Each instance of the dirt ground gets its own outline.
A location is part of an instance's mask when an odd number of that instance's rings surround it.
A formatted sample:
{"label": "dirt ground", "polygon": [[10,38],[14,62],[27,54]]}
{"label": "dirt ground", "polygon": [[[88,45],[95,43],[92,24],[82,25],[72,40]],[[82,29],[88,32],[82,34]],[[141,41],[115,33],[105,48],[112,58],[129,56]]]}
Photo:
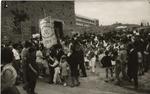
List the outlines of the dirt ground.
{"label": "dirt ground", "polygon": [[[119,86],[115,85],[115,81],[105,82],[105,69],[103,68],[97,67],[96,69],[96,73],[94,74],[87,70],[88,77],[84,78],[80,77],[80,82],[81,82],[80,86],[76,87],[65,87],[61,85],[51,85],[47,83],[44,79],[38,79],[38,80],[35,91],[39,94],[150,94],[150,71],[146,73],[142,76],[139,76],[139,89],[137,90],[134,89],[133,84],[134,83],[125,82],[121,82],[123,83]],[[18,87],[21,93],[22,94],[26,94],[26,92],[22,89],[22,85],[19,85]]]}

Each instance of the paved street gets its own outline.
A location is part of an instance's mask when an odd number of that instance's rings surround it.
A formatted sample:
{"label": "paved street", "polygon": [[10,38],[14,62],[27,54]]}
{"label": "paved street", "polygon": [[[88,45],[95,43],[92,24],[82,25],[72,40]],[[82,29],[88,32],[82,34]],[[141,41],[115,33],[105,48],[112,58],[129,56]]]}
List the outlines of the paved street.
{"label": "paved street", "polygon": [[[115,85],[115,82],[110,82],[106,83],[104,77],[105,79],[105,73],[104,68],[98,68],[95,70],[97,70],[96,74],[93,74],[88,71],[88,77],[86,78],[80,78],[81,85],[78,87],[70,88],[72,87],[65,87],[61,85],[52,85],[45,83],[47,82],[42,79],[39,79],[36,88],[36,92],[39,94],[150,94],[150,71],[143,76],[140,76],[139,79],[139,90],[134,90],[133,86],[132,84],[127,82],[123,82],[123,85],[119,86]],[[26,94],[26,92],[22,89],[22,85],[21,85],[19,86],[18,87],[21,92],[23,92],[20,94]]]}

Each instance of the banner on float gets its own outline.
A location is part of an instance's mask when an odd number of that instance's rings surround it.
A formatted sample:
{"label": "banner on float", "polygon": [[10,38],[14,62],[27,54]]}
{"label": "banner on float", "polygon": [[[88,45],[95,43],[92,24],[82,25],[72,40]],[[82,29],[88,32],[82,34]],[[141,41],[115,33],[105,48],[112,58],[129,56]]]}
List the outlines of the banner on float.
{"label": "banner on float", "polygon": [[44,47],[49,48],[51,48],[53,45],[57,44],[57,40],[54,30],[54,25],[52,20],[51,17],[47,17],[45,18],[40,20],[39,25],[40,25],[40,29],[43,42]]}

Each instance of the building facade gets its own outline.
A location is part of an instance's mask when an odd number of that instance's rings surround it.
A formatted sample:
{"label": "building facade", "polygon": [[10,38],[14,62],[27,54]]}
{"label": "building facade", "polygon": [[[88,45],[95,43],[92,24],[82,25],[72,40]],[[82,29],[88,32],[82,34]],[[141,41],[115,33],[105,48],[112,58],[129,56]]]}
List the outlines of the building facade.
{"label": "building facade", "polygon": [[75,20],[75,16],[74,1],[2,1],[1,6],[2,6],[1,17],[1,31],[2,39],[3,41],[3,37],[7,37],[11,40],[14,41],[23,40],[27,40],[31,38],[32,34],[39,32],[40,32],[39,25],[39,20],[46,17],[50,16],[54,20],[54,26],[56,29],[56,31],[60,31],[62,36],[62,34],[69,34],[70,31],[74,31],[76,21]]}
{"label": "building facade", "polygon": [[83,26],[87,27],[94,26],[99,26],[99,23],[98,19],[94,19],[83,16],[79,15],[76,15],[76,25],[79,26]]}
{"label": "building facade", "polygon": [[83,16],[79,15],[76,15],[76,19],[75,17],[76,21],[76,29],[77,31],[82,33],[85,32],[95,32],[99,29],[97,29],[99,26],[99,20],[97,19],[95,19]]}

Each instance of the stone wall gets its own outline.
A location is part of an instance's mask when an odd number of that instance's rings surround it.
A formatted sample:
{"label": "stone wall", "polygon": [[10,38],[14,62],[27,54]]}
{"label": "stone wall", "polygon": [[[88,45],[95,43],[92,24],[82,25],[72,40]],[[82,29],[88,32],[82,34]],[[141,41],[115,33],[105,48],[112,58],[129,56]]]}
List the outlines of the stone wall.
{"label": "stone wall", "polygon": [[[15,41],[22,40],[26,40],[30,39],[32,34],[35,33],[40,32],[39,27],[39,19],[41,19],[48,16],[51,16],[52,18],[57,20],[63,22],[63,28],[64,34],[69,34],[71,30],[72,31],[73,31],[75,27],[75,14],[74,5],[74,1],[8,1],[6,2],[2,1],[1,6],[2,6],[1,17],[1,31],[2,41],[4,36],[8,36],[10,40]],[[7,7],[4,6],[7,4]]]}

